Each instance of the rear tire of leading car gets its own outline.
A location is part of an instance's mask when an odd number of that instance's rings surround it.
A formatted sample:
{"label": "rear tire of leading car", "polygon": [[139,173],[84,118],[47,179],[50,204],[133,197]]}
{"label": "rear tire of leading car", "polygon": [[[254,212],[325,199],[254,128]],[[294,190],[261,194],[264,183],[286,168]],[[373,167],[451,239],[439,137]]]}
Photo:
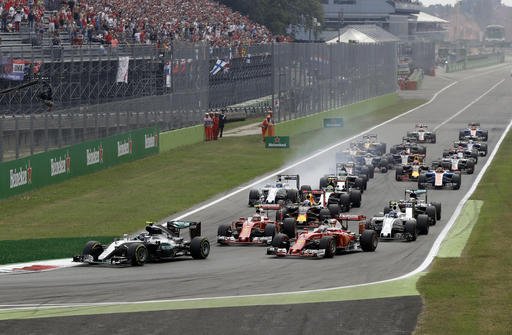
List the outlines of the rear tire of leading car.
{"label": "rear tire of leading car", "polygon": [[249,193],[249,200],[248,205],[252,207],[258,203],[260,199],[260,195],[261,197],[259,190],[255,189],[251,189]]}
{"label": "rear tire of leading car", "polygon": [[129,244],[127,251],[127,258],[133,266],[143,266],[147,260],[148,258],[148,251],[145,245],[141,243],[131,243],[133,244]]}
{"label": "rear tire of leading car", "polygon": [[269,236],[273,238],[274,237],[276,232],[276,228],[275,224],[267,224],[264,229],[264,235],[265,237],[269,237]]}
{"label": "rear tire of leading car", "polygon": [[435,225],[437,220],[436,206],[427,206],[425,212],[425,214],[427,215],[428,221],[432,224],[430,225]]}
{"label": "rear tire of leading car", "polygon": [[421,235],[428,235],[429,229],[429,220],[428,215],[424,214],[419,214],[417,220],[417,226],[418,234]]}
{"label": "rear tire of leading car", "polygon": [[455,190],[459,190],[461,185],[461,175],[459,174],[454,174],[452,177],[452,189]]}
{"label": "rear tire of leading car", "polygon": [[362,196],[360,195],[363,193],[358,190],[352,190],[349,195],[352,206],[352,207],[357,208],[359,208],[361,205],[361,200]]}
{"label": "rear tire of leading car", "polygon": [[431,203],[436,209],[436,217],[437,221],[441,220],[441,203],[439,202],[433,202]]}
{"label": "rear tire of leading car", "polygon": [[192,240],[190,244],[190,252],[191,256],[195,259],[205,259],[208,257],[210,250],[210,244],[207,238],[205,237],[195,236]]}
{"label": "rear tire of leading car", "polygon": [[333,237],[331,236],[325,236],[320,239],[319,245],[319,249],[325,249],[324,258],[332,258],[336,253],[336,243]]}
{"label": "rear tire of leading car", "polygon": [[331,218],[331,212],[326,208],[321,208],[319,214],[319,220],[322,222],[327,219],[327,220]]}
{"label": "rear tire of leading car", "polygon": [[402,166],[398,166],[397,168],[396,166],[395,175],[395,180],[398,181],[402,181],[403,168]]}
{"label": "rear tire of leading car", "polygon": [[331,217],[333,218],[338,217],[341,211],[340,205],[336,204],[331,204],[327,206],[330,212]]}
{"label": "rear tire of leading car", "polygon": [[91,255],[93,257],[93,261],[98,261],[98,257],[100,256],[103,251],[103,246],[97,241],[90,241],[88,242],[87,242],[83,249],[82,254],[83,256],[87,255]]}
{"label": "rear tire of leading car", "polygon": [[296,234],[296,220],[293,218],[286,218],[283,220],[281,232],[290,238],[295,238]]}
{"label": "rear tire of leading car", "polygon": [[365,252],[372,252],[376,250],[378,243],[378,235],[376,231],[375,230],[367,229],[368,230],[364,230],[360,237],[360,243],[361,249]]}
{"label": "rear tire of leading car", "polygon": [[406,237],[408,241],[416,241],[417,237],[417,226],[416,222],[411,220],[412,221],[406,221],[404,229],[405,231]]}

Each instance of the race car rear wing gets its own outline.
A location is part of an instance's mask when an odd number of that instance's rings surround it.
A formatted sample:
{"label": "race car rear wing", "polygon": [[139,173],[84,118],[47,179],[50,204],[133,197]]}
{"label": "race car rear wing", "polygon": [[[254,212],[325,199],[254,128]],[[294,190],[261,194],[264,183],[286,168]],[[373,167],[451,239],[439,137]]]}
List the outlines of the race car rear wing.
{"label": "race car rear wing", "polygon": [[179,233],[180,230],[188,228],[190,233],[190,239],[192,239],[197,236],[201,236],[201,222],[177,220],[172,220],[174,221],[168,221],[166,226],[170,229],[174,229]]}
{"label": "race car rear wing", "polygon": [[410,198],[415,198],[415,199],[420,195],[425,195],[425,201],[428,201],[427,196],[427,190],[425,189],[406,189],[404,192],[406,198],[408,194]]}
{"label": "race car rear wing", "polygon": [[300,189],[300,178],[298,174],[293,175],[283,174],[278,174],[277,177],[278,181],[289,180],[295,180],[296,182],[297,189]]}

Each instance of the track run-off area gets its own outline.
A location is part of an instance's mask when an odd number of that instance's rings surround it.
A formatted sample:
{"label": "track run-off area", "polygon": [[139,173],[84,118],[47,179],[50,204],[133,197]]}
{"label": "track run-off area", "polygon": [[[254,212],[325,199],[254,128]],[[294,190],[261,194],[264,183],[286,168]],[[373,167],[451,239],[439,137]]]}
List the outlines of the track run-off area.
{"label": "track run-off area", "polygon": [[[427,103],[354,136],[312,153],[306,153],[280,170],[268,174],[168,219],[187,219],[203,222],[203,233],[213,242],[210,257],[203,261],[182,260],[146,265],[142,267],[79,266],[67,267],[56,270],[30,273],[0,273],[0,319],[29,318],[161,310],[240,306],[279,305],[408,296],[418,296],[415,283],[439,252],[450,254],[450,249],[462,247],[460,241],[450,246],[449,232],[496,152],[510,126],[512,118],[512,80],[509,74],[510,66],[508,64],[451,74],[436,79],[438,87]],[[444,149],[457,139],[459,130],[472,121],[480,122],[482,127],[489,130],[489,155],[479,158],[474,175],[463,175],[461,190],[428,190],[428,200],[442,202],[442,219],[424,236],[419,236],[416,242],[381,241],[375,253],[356,253],[336,256],[332,259],[283,259],[267,256],[262,247],[221,247],[215,245],[217,226],[254,213],[254,209],[247,207],[249,189],[261,186],[280,173],[300,174],[302,183],[317,188],[320,177],[334,170],[336,152],[345,149],[349,142],[365,134],[376,134],[379,140],[390,146],[401,142],[403,136],[420,121],[437,131],[437,144],[427,144],[427,162],[440,157]],[[386,174],[376,173],[364,194],[361,208],[350,210],[354,214],[360,213],[370,217],[380,212],[389,200],[402,199],[406,188],[416,188],[416,183],[394,181],[394,170]]]}

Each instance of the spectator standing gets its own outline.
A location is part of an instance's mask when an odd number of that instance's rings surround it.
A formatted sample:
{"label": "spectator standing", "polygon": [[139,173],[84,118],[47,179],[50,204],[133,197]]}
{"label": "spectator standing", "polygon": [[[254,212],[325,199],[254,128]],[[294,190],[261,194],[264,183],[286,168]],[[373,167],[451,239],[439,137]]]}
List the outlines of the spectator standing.
{"label": "spectator standing", "polygon": [[22,13],[21,9],[18,9],[14,15],[14,30],[17,32],[21,31],[20,30],[20,26],[22,19]]}
{"label": "spectator standing", "polygon": [[269,110],[266,120],[267,120],[267,136],[275,136],[275,124],[272,116],[272,112],[273,111]]}
{"label": "spectator standing", "polygon": [[205,113],[204,120],[205,137],[205,141],[210,141],[212,137],[211,135],[212,133],[213,125],[213,121],[209,113]]}
{"label": "spectator standing", "polygon": [[268,114],[264,119],[260,125],[260,126],[262,130],[262,141],[265,142],[265,137],[267,136],[267,132],[269,120]]}
{"label": "spectator standing", "polygon": [[216,140],[218,139],[219,131],[219,113],[217,112],[216,111],[213,115],[213,139]]}
{"label": "spectator standing", "polygon": [[219,136],[221,139],[223,135],[223,131],[225,123],[226,123],[227,117],[225,114],[225,110],[223,108],[219,116]]}

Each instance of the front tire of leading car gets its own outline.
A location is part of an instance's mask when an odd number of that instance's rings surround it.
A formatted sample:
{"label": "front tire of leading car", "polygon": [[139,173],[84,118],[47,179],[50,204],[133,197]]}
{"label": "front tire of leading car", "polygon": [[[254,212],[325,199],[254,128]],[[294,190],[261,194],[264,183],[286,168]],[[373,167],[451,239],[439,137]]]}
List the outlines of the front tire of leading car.
{"label": "front tire of leading car", "polygon": [[100,256],[103,251],[103,246],[97,241],[90,241],[86,243],[82,252],[82,256],[90,255],[93,257],[93,261],[98,261],[98,257]]}
{"label": "front tire of leading car", "polygon": [[372,252],[376,250],[378,243],[378,235],[376,231],[371,229],[368,229],[364,230],[360,237],[360,243],[361,249],[365,252]]}
{"label": "front tire of leading car", "polygon": [[204,237],[197,236],[192,239],[190,246],[190,250],[191,256],[195,259],[205,259],[208,257],[210,250],[210,244],[207,238],[205,237]]}
{"label": "front tire of leading car", "polygon": [[147,260],[148,258],[148,251],[145,245],[141,243],[133,243],[128,246],[127,254],[127,258],[133,266],[143,266]]}
{"label": "front tire of leading car", "polygon": [[332,258],[336,253],[336,243],[333,237],[331,236],[325,236],[320,239],[319,245],[319,249],[325,249],[324,258]]}

